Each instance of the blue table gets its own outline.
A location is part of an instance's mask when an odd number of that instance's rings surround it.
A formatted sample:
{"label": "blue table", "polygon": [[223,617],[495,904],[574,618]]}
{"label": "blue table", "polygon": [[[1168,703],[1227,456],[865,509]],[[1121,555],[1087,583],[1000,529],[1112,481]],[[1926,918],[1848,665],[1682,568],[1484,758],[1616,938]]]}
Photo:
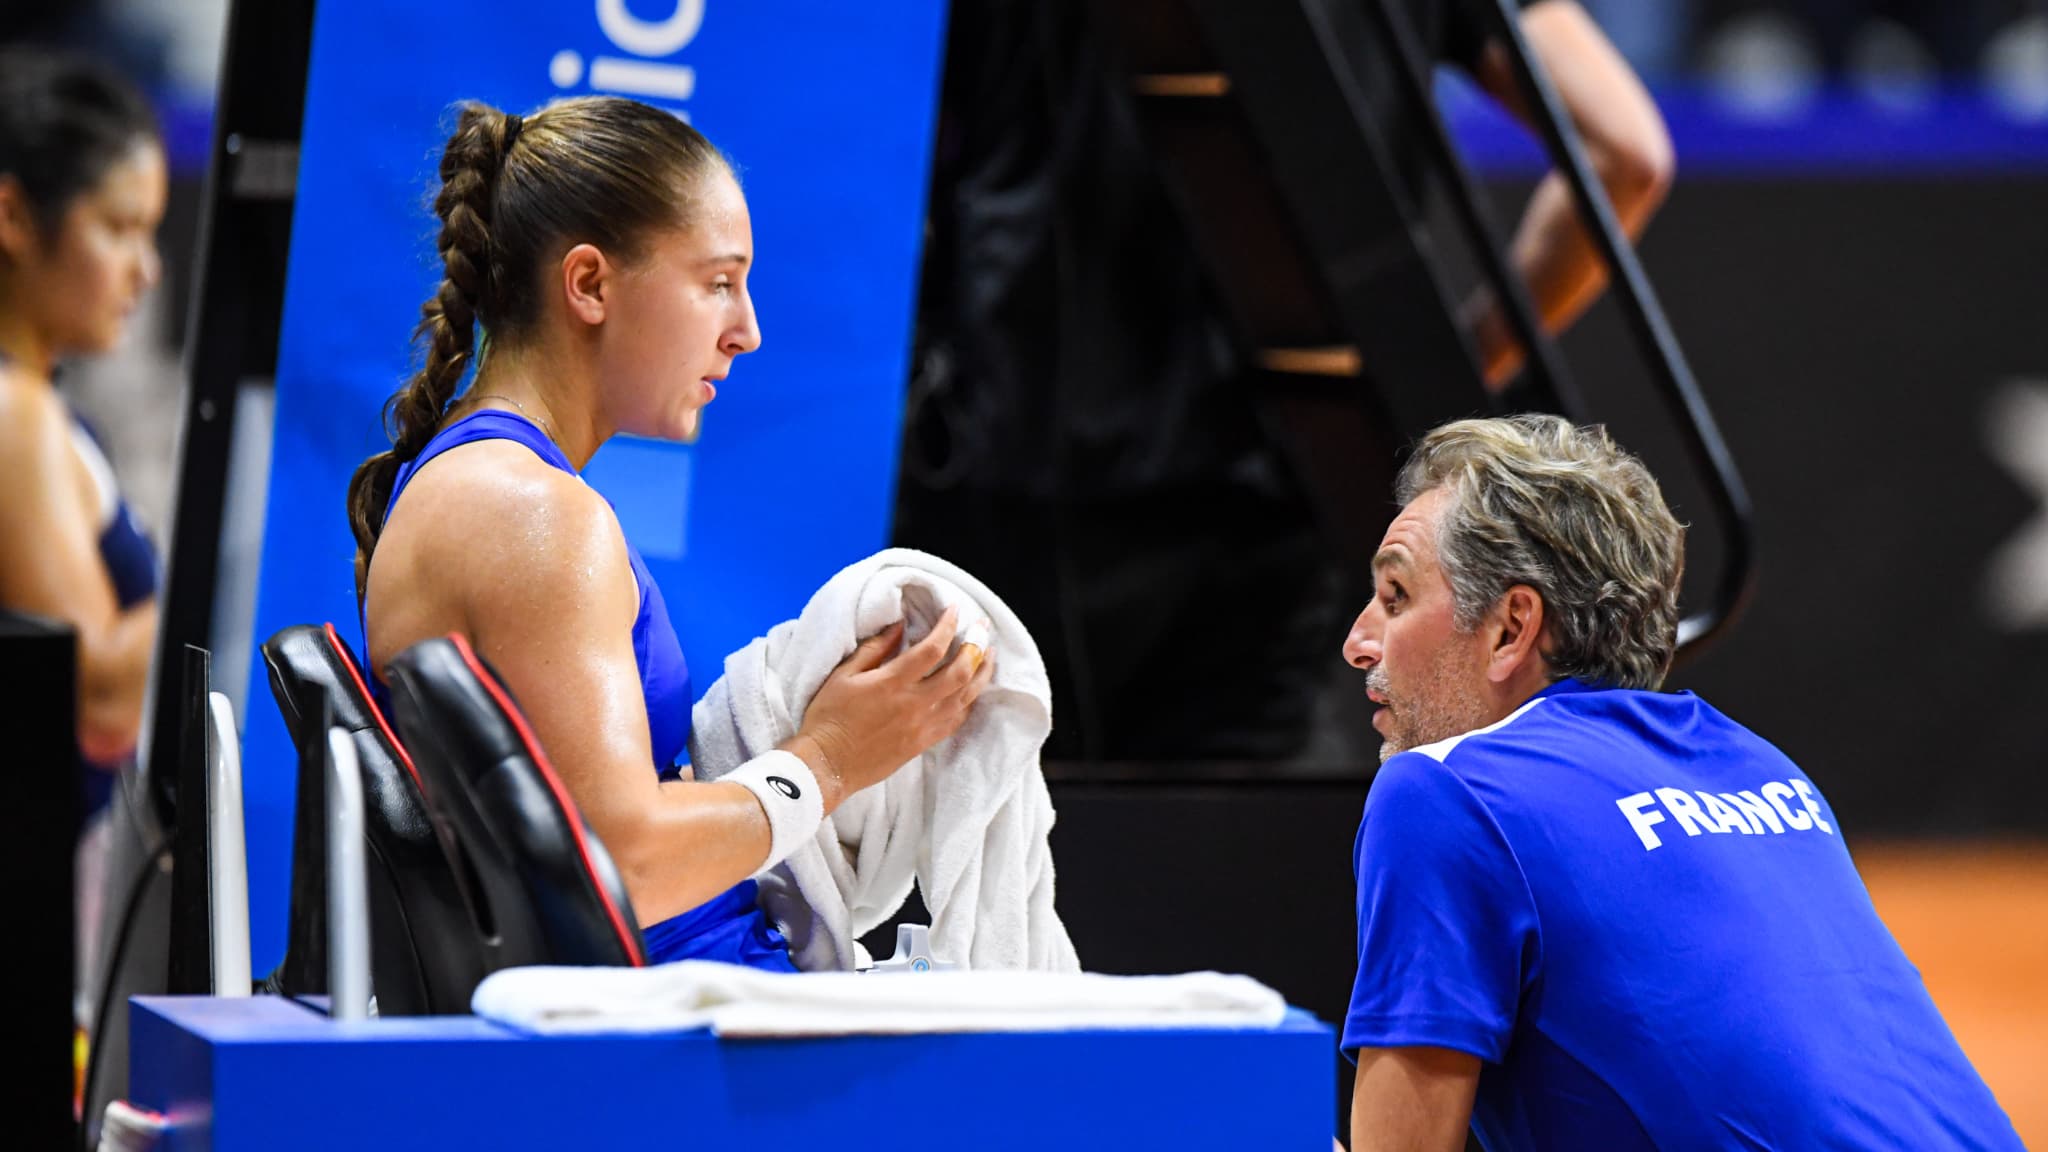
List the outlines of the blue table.
{"label": "blue table", "polygon": [[218,1152],[435,1149],[726,1148],[1054,1149],[1139,1148],[1328,1151],[1334,1112],[1334,1037],[1328,1026],[1297,1011],[1272,1030],[1119,1031],[724,1041],[704,1031],[653,1036],[535,1037],[472,1016],[337,1022],[298,1002],[277,998],[137,997],[132,1002],[130,1100],[176,1120],[171,1150]]}

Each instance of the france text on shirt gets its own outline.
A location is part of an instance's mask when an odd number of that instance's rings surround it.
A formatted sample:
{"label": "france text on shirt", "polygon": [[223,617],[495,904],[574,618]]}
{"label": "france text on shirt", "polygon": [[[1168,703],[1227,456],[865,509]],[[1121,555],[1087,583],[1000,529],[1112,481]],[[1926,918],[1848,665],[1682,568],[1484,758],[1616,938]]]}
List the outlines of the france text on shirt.
{"label": "france text on shirt", "polygon": [[1810,783],[1796,778],[1789,781],[1768,781],[1757,789],[1728,793],[1691,792],[1669,787],[1642,792],[1616,800],[1616,804],[1648,851],[1659,848],[1664,842],[1653,826],[1666,822],[1666,812],[1691,837],[1707,834],[1765,835],[1816,830],[1833,835],[1833,829],[1824,819]]}

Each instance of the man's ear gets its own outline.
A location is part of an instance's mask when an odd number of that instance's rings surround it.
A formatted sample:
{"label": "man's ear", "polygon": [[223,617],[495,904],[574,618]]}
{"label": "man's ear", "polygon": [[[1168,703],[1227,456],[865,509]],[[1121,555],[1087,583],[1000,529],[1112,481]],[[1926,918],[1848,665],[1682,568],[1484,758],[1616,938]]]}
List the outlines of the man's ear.
{"label": "man's ear", "polygon": [[0,176],[0,253],[11,263],[19,263],[40,247],[41,237],[33,206],[16,176]]}
{"label": "man's ear", "polygon": [[1510,587],[1497,602],[1489,615],[1487,669],[1488,680],[1498,683],[1509,681],[1529,660],[1543,661],[1542,639],[1547,621],[1544,601],[1539,593],[1527,585],[1518,584]]}
{"label": "man's ear", "polygon": [[559,267],[560,285],[566,306],[572,316],[588,325],[599,325],[605,320],[615,270],[603,252],[591,244],[584,243],[573,246],[562,256]]}

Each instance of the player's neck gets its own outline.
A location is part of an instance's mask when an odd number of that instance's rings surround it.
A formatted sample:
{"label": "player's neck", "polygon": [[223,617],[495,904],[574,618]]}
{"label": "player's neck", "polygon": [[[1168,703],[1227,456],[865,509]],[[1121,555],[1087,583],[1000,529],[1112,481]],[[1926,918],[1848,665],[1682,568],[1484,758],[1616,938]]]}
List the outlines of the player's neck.
{"label": "player's neck", "polygon": [[54,367],[54,354],[45,341],[19,310],[0,306],[0,361],[12,365],[17,371],[44,381],[50,380]]}

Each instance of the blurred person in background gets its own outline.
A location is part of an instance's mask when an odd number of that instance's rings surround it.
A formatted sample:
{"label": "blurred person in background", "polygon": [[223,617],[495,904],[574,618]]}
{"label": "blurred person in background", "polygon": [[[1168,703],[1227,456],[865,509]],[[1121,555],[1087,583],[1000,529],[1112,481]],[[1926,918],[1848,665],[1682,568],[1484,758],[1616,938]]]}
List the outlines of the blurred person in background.
{"label": "blurred person in background", "polygon": [[[1525,0],[1519,26],[1537,65],[1551,78],[1564,112],[1586,145],[1587,156],[1626,236],[1638,240],[1665,199],[1675,175],[1675,156],[1663,118],[1639,77],[1592,17],[1576,0]],[[1565,175],[1552,170],[1542,179],[1529,200],[1508,251],[1514,267],[1523,278],[1546,331],[1557,333],[1572,324],[1600,295],[1608,284],[1605,265],[1578,216]],[[1427,0],[1417,6],[1436,22],[1439,59],[1469,71],[1482,90],[1532,128],[1534,116],[1520,95],[1503,45],[1482,39],[1484,22],[1459,15],[1459,4]],[[1522,364],[1526,352],[1512,337],[1503,313],[1489,293],[1481,293],[1471,306],[1472,331],[1489,387],[1504,386]]]}
{"label": "blurred person in background", "polygon": [[80,849],[80,963],[89,968],[100,888],[95,865],[116,774],[133,760],[157,624],[158,554],[124,500],[97,438],[55,384],[62,361],[111,349],[140,300],[160,276],[156,237],[166,201],[166,160],[153,113],[144,98],[120,76],[83,59],[22,46],[0,49],[0,454],[9,482],[0,488],[0,608],[61,620],[77,633],[77,742],[88,825]]}

